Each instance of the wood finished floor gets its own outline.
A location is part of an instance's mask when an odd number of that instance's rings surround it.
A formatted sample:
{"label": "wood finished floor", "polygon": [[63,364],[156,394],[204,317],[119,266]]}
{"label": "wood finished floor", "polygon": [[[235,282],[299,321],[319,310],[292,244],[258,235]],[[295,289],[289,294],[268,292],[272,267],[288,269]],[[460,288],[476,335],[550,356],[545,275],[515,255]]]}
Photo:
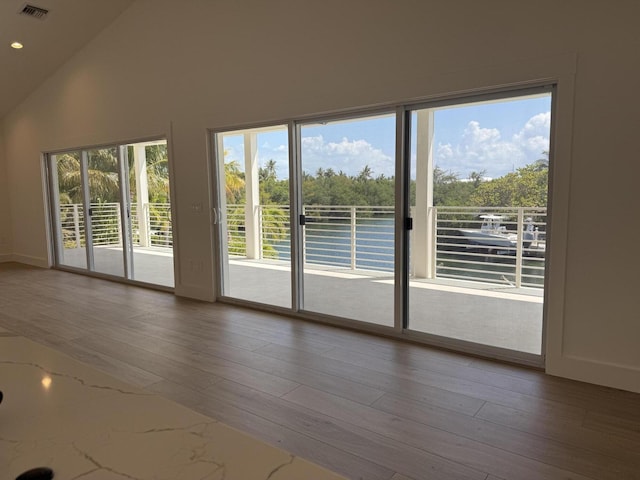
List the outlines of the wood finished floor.
{"label": "wood finished floor", "polygon": [[125,381],[157,393],[353,479],[392,480],[453,479],[492,480],[586,479],[603,480],[640,479],[640,395],[547,376],[540,372],[360,333],[230,306],[185,300],[168,294],[73,274],[0,263],[0,326],[65,353]]}

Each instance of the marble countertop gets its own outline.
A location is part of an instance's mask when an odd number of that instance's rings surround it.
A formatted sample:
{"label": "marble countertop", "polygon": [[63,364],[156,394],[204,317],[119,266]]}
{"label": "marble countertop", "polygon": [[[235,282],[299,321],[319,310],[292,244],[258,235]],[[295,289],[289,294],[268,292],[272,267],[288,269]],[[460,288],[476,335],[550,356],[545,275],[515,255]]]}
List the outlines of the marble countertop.
{"label": "marble countertop", "polygon": [[35,467],[46,466],[54,470],[56,479],[75,480],[167,479],[204,480],[222,479],[229,480],[285,480],[290,479],[337,480],[343,478],[307,461],[264,443],[219,422],[159,396],[128,385],[54,350],[0,329],[0,389],[4,394],[4,400],[0,406],[0,479],[13,479],[24,471]]}

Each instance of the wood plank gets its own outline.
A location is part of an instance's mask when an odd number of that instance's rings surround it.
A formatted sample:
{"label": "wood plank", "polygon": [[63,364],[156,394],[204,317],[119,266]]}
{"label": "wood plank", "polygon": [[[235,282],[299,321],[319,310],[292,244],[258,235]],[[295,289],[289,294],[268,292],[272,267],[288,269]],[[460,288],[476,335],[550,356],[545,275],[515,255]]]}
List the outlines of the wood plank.
{"label": "wood plank", "polygon": [[[640,461],[632,455],[611,455],[600,450],[588,450],[582,445],[577,446],[569,443],[510,428],[475,417],[468,418],[440,409],[435,409],[414,401],[391,395],[385,395],[375,403],[372,407],[415,423],[431,426],[471,440],[545,464],[553,466],[589,477],[600,479],[618,480],[620,478],[636,478],[640,469]],[[502,471],[489,471],[503,477],[510,469]],[[293,394],[302,390],[297,388]]]}
{"label": "wood plank", "polygon": [[70,343],[76,343],[81,347],[100,353],[151,373],[159,377],[196,388],[205,388],[222,379],[212,374],[182,363],[176,362],[161,356],[142,350],[112,339],[85,337]]}
{"label": "wood plank", "polygon": [[531,413],[494,404],[488,402],[481,408],[476,417],[494,423],[524,432],[570,444],[595,453],[602,453],[636,466],[640,471],[640,441],[624,438],[614,434],[597,431],[565,421],[560,417],[553,417]]}
{"label": "wood plank", "polygon": [[[458,393],[466,393],[483,400],[508,406],[517,407],[526,411],[538,412],[543,408],[551,414],[560,414],[567,418],[573,419],[577,425],[584,419],[585,409],[554,400],[549,400],[526,393],[520,393],[512,388],[517,379],[497,379],[497,374],[491,376],[487,375],[457,373],[467,371],[467,367],[459,366],[452,369],[447,366],[445,374],[435,371],[427,363],[418,368],[414,367],[403,369],[397,365],[371,355],[340,349],[335,349],[321,355],[324,357],[387,374],[393,374],[405,378],[409,378],[420,383]],[[494,387],[493,382],[501,383],[502,386]]]}
{"label": "wood plank", "polygon": [[202,345],[214,347],[218,345],[226,345],[249,350],[254,350],[271,343],[257,336],[250,336],[247,332],[239,333],[233,332],[210,321],[207,323],[196,315],[185,316],[182,312],[175,312],[171,315],[160,314],[145,314],[130,318],[125,322],[121,323],[122,327],[150,336],[185,345],[194,346]]}
{"label": "wood plank", "polygon": [[201,391],[196,391],[187,387],[167,381],[162,381],[151,386],[147,389],[185,405],[203,414],[222,421],[226,424],[250,434],[261,440],[286,450],[296,455],[309,460],[347,477],[371,480],[389,480],[394,472],[376,463],[368,461],[301,433],[292,430],[236,407],[235,403],[218,400]]}
{"label": "wood plank", "polygon": [[95,368],[130,384],[143,388],[154,383],[161,381],[163,378],[150,372],[144,370],[106,355],[103,355],[80,344],[67,342],[58,346],[58,350],[78,360],[88,364]]}
{"label": "wood plank", "polygon": [[[373,407],[366,407],[332,395],[302,386],[282,398],[304,406],[326,416],[363,428],[429,452],[455,462],[463,462],[476,470],[500,476],[510,475],[523,480],[557,479],[563,476],[576,479],[598,478],[599,479],[621,479],[620,472],[613,472],[604,476],[591,477],[586,475],[590,466],[599,466],[594,461],[587,465],[587,458],[581,458],[584,464],[565,457],[572,453],[577,453],[577,448],[567,452],[561,451],[557,453],[563,457],[565,464],[583,470],[582,475],[574,469],[567,470],[530,457],[532,451],[543,451],[546,441],[539,439],[539,445],[535,444],[536,437],[520,438],[516,435],[508,435],[508,428],[495,429],[493,425],[487,423],[486,431],[482,431],[482,422],[471,418],[450,414],[444,422],[445,426],[460,431],[454,433],[430,426],[428,415],[411,415],[411,419],[399,415],[406,411],[406,404],[391,414]],[[504,449],[515,441],[519,441],[518,453]],[[606,473],[606,469],[602,468],[594,474]],[[547,454],[544,460],[552,459],[552,455]],[[621,467],[623,475],[630,471]],[[496,442],[500,447],[492,446]],[[398,469],[399,473],[408,473]]]}
{"label": "wood plank", "polygon": [[418,382],[407,372],[400,368],[394,369],[391,363],[387,374],[350,363],[337,360],[321,355],[300,352],[275,345],[270,345],[255,351],[263,354],[298,364],[305,367],[345,378],[356,378],[363,384],[389,392],[394,392],[436,406],[449,409],[469,415],[474,415],[484,404],[485,400],[476,396],[472,389],[452,391],[445,382],[443,388]]}
{"label": "wood plank", "polygon": [[224,378],[278,396],[282,395],[300,385],[292,381],[242,366],[233,362],[195,352],[168,349],[166,345],[159,345],[153,341],[147,342],[143,348],[133,344],[113,340],[105,341],[100,337],[85,337],[74,342],[134,365],[144,363],[142,368],[162,377],[180,383],[184,383],[180,378],[184,376],[191,377],[200,375],[209,382],[214,382]]}
{"label": "wood plank", "polygon": [[[179,361],[188,360],[194,366],[206,371],[212,365],[221,364],[228,365],[232,362],[259,372],[264,372],[267,379],[275,377],[293,382],[284,387],[287,391],[301,384],[323,389],[344,397],[366,404],[370,404],[383,395],[384,391],[366,386],[361,383],[301,367],[299,365],[283,361],[239,348],[235,348],[213,342],[199,345],[195,349],[191,347],[172,343],[158,336],[151,338],[141,333],[126,329],[126,331],[97,331],[123,342],[148,351]],[[234,364],[233,369],[240,369]]]}
{"label": "wood plank", "polygon": [[397,473],[392,477],[392,479],[390,480],[417,480],[401,474]]}
{"label": "wood plank", "polygon": [[468,479],[484,480],[487,474],[440,457],[362,428],[351,425],[347,426],[342,422],[326,415],[319,414],[299,405],[224,380],[206,390],[212,397],[224,401],[231,402],[239,408],[283,426],[302,433],[369,461],[379,464],[397,472],[420,478],[456,480]]}
{"label": "wood plank", "polygon": [[[530,381],[538,391],[533,390],[529,393],[536,395],[542,395],[546,398],[556,400],[586,409],[613,415],[622,415],[640,420],[640,408],[638,394],[607,387],[603,387],[564,378],[548,375],[541,371],[484,359],[474,359],[470,367],[484,371],[521,378]],[[523,393],[523,390],[517,390]]]}
{"label": "wood plank", "polygon": [[592,412],[588,412],[582,425],[588,429],[599,432],[611,434],[631,441],[635,443],[640,442],[640,421],[623,417]]}

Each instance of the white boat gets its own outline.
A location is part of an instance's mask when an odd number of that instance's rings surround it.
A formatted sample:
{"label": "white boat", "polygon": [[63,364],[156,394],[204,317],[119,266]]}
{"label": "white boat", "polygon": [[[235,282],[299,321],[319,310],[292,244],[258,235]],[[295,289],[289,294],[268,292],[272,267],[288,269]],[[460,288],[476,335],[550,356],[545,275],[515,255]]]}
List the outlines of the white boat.
{"label": "white boat", "polygon": [[[471,229],[465,228],[459,229],[460,233],[465,237],[470,244],[504,249],[515,248],[517,244],[517,234],[508,232],[505,226],[500,225],[504,217],[500,215],[487,214],[479,216],[483,221],[480,229]],[[532,235],[528,242],[525,241],[525,249],[531,243]]]}

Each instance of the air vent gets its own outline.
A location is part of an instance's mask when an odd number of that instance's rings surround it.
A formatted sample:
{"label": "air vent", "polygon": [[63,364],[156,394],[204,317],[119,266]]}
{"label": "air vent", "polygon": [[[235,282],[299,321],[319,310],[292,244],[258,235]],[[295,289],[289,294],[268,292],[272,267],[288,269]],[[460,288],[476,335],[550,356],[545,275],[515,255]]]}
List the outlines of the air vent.
{"label": "air vent", "polygon": [[41,20],[43,20],[48,16],[49,11],[43,8],[28,4],[25,4],[19,12],[19,14],[27,16]]}

